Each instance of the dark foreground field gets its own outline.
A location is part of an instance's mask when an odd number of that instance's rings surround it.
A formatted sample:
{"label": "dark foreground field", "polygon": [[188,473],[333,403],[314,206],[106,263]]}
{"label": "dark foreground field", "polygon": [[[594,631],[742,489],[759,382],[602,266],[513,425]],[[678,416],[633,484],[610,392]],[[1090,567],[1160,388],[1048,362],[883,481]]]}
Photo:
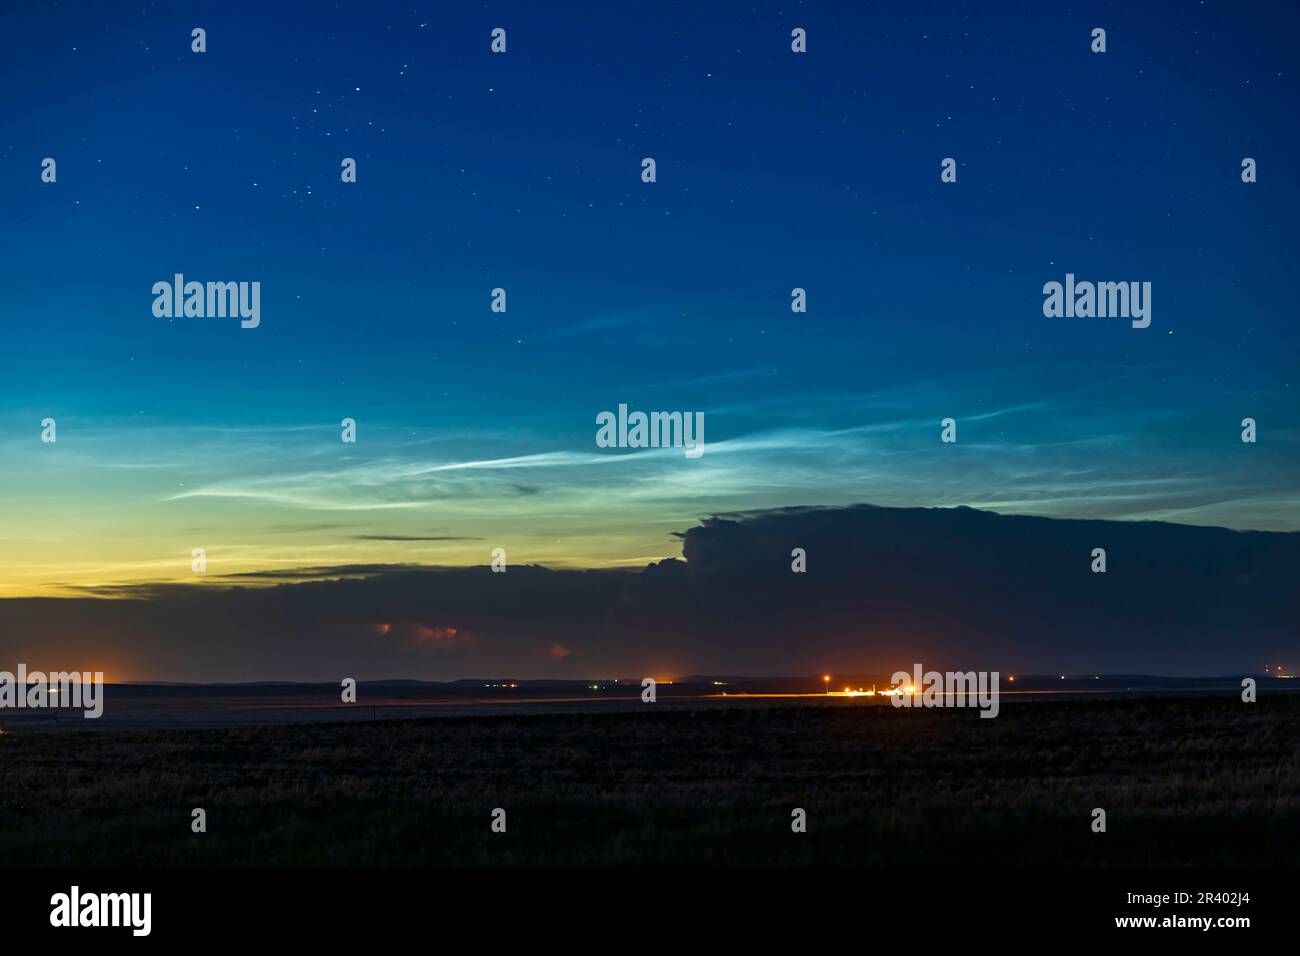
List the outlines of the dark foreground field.
{"label": "dark foreground field", "polygon": [[[461,718],[207,730],[0,736],[0,862],[7,864],[683,864],[798,863],[873,864],[1287,864],[1300,863],[1300,695],[1282,695],[1247,705],[1234,698],[1005,703],[997,720],[958,710],[901,710],[875,704]],[[191,833],[191,808],[207,810],[207,833]],[[807,810],[807,833],[791,833],[791,809]],[[1107,833],[1089,829],[1094,806],[1107,810]],[[494,807],[507,810],[507,833],[490,832]]]}

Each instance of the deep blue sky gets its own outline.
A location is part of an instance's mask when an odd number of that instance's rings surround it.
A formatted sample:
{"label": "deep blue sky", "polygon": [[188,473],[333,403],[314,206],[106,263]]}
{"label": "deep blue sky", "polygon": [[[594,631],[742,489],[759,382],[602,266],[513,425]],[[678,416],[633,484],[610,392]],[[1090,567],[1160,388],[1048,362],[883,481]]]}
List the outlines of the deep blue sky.
{"label": "deep blue sky", "polygon": [[[4,350],[0,351],[0,497],[9,513],[0,559],[10,593],[35,593],[60,584],[186,577],[191,546],[206,546],[222,571],[370,560],[481,564],[498,543],[522,559],[562,565],[636,564],[677,552],[673,533],[710,511],[801,504],[969,505],[1030,514],[1171,520],[1245,528],[1296,529],[1299,443],[1294,306],[1298,195],[1294,4],[1203,3],[939,5],[907,3],[709,5],[577,4],[44,4],[0,13],[0,188]],[[594,447],[595,414],[618,406],[706,413],[705,458],[608,453]],[[178,271],[192,279],[261,281],[262,327],[243,331],[234,320],[154,319],[150,286]],[[1043,318],[1041,286],[1069,271],[1083,279],[1151,281],[1154,321],[1142,331],[1121,320]],[[358,446],[337,441],[344,415],[360,422]],[[60,422],[56,448],[37,442],[46,415]],[[939,443],[939,419],[958,419],[958,445]],[[808,289],[809,313],[790,314],[791,287]],[[343,156],[358,159],[359,183],[339,183]],[[1259,420],[1258,445],[1238,440],[1244,416]],[[790,53],[791,28],[807,28],[809,53]],[[494,286],[508,289],[509,313],[488,311]],[[958,159],[958,183],[939,183],[940,160]],[[1239,181],[1243,156],[1258,159],[1259,183]],[[490,54],[489,32],[508,30],[508,53]],[[43,157],[57,158],[58,183],[39,182]],[[192,27],[207,29],[208,53],[190,53]],[[657,159],[658,183],[639,181],[643,156]],[[1090,30],[1107,29],[1108,52],[1090,53]],[[454,541],[376,541],[402,534]]]}

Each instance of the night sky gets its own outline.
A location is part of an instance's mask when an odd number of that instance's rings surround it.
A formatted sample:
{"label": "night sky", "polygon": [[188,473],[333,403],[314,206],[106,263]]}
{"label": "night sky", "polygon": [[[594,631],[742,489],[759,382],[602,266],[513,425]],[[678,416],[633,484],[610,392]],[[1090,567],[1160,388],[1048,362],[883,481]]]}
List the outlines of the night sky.
{"label": "night sky", "polygon": [[[1175,522],[1280,532],[1300,527],[1294,292],[1297,230],[1296,7],[1210,3],[969,5],[898,3],[716,6],[603,4],[48,4],[0,12],[0,180],[3,348],[0,359],[0,595],[71,595],[92,587],[192,581],[191,549],[207,549],[209,586],[226,576],[348,565],[484,565],[499,546],[513,564],[634,569],[681,553],[680,533],[712,513],[803,505],[968,506],[1010,514]],[[704,412],[706,454],[596,448],[595,416],[618,407]],[[194,280],[261,282],[261,326],[242,330],[237,319],[154,317],[151,286],[178,273]],[[1083,279],[1152,283],[1151,327],[1120,319],[1043,317],[1044,282]],[[1241,182],[1242,157],[1258,161],[1258,183]],[[1242,418],[1257,419],[1259,442],[1241,442]],[[338,440],[344,417],[357,420],[357,444]],[[808,53],[790,52],[793,28],[807,29]],[[342,158],[357,159],[357,183],[340,182]],[[58,443],[40,442],[43,418],[57,419]],[[207,53],[191,53],[191,28],[207,30]],[[807,313],[790,312],[793,287],[807,289]],[[507,30],[507,53],[489,51],[493,27]],[[957,159],[957,183],[940,183],[943,158]],[[1107,52],[1090,52],[1092,28],[1106,28]],[[507,313],[489,310],[494,287],[507,289]],[[945,417],[957,420],[958,442],[939,441]],[[657,182],[641,182],[642,158],[657,160]],[[41,182],[43,158],[57,160],[57,182]]]}

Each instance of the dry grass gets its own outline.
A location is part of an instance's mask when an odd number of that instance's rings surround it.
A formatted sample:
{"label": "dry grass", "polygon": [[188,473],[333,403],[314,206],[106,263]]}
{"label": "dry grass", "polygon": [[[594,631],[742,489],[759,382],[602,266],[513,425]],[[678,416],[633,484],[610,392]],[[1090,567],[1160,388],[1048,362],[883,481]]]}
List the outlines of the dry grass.
{"label": "dry grass", "polygon": [[[9,736],[0,739],[0,852],[9,864],[584,864],[591,863],[1098,864],[1295,864],[1300,856],[1300,697],[1288,695],[1247,706],[1230,699],[1007,703],[996,720],[980,720],[973,711],[908,711],[885,707],[773,707],[550,716],[487,717],[208,730]],[[508,809],[508,834],[490,833],[490,812],[496,806]],[[791,808],[808,810],[808,833],[790,833]],[[208,810],[208,833],[190,833],[192,807]],[[1091,808],[1107,809],[1108,833],[1090,832]]]}

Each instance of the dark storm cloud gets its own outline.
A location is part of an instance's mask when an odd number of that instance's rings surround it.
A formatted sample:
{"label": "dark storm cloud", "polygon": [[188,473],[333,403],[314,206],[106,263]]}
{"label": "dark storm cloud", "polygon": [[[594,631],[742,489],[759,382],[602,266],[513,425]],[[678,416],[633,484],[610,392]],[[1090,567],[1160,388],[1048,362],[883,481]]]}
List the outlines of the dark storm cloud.
{"label": "dark storm cloud", "polygon": [[[135,679],[216,680],[501,676],[513,677],[708,673],[807,674],[826,669],[890,671],[913,663],[1017,672],[1137,672],[1171,674],[1230,674],[1258,670],[1296,650],[1300,595],[1293,585],[1300,567],[1300,534],[1245,532],[1147,522],[1105,522],[1004,516],[969,509],[804,508],[711,517],[681,534],[683,559],[669,559],[638,570],[552,570],[535,566],[457,568],[370,565],[300,569],[253,576],[261,581],[293,580],[264,586],[171,585],[113,589],[114,598],[25,598],[0,601],[0,658],[41,666],[78,667],[93,657]],[[1101,546],[1107,553],[1107,573],[1091,573],[1091,551]],[[807,553],[807,573],[791,573],[793,548]]]}

